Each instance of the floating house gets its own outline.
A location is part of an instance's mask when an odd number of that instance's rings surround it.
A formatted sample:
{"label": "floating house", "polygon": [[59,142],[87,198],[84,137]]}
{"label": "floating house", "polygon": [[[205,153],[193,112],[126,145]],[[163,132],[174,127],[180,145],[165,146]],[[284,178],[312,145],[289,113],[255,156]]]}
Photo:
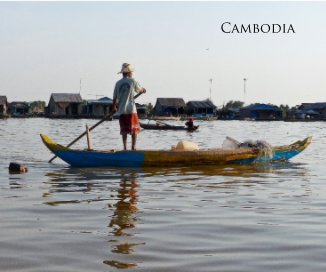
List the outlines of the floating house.
{"label": "floating house", "polygon": [[107,97],[102,97],[102,98],[95,100],[87,100],[86,103],[85,108],[86,106],[85,113],[87,116],[96,118],[97,117],[102,117],[109,113],[113,103],[113,101],[111,98]]}
{"label": "floating house", "polygon": [[326,119],[326,102],[320,102],[318,103],[302,103],[298,108],[298,109],[295,114],[297,120],[298,119],[316,119],[321,120]]}
{"label": "floating house", "polygon": [[7,97],[5,96],[0,96],[0,118],[8,117],[8,104]]}
{"label": "floating house", "polygon": [[22,102],[14,101],[9,103],[9,111],[11,116],[14,117],[26,117],[29,113],[29,104],[26,102]]}
{"label": "floating house", "polygon": [[156,116],[177,116],[185,114],[186,106],[187,106],[184,101],[183,98],[157,98],[156,103],[154,107],[154,112]]}
{"label": "floating house", "polygon": [[205,99],[207,100],[199,101],[191,101],[187,102],[187,114],[190,115],[197,117],[214,116],[217,108],[210,99]]}
{"label": "floating house", "polygon": [[246,107],[241,108],[239,114],[240,119],[261,120],[282,120],[283,116],[282,117],[283,113],[282,110],[278,107],[274,105],[268,104],[262,104],[256,103],[250,105]]}
{"label": "floating house", "polygon": [[146,105],[137,103],[135,103],[136,105],[137,113],[139,118],[146,118],[147,114],[147,112]]}
{"label": "floating house", "polygon": [[77,117],[81,114],[82,106],[83,101],[79,93],[52,93],[48,104],[47,111],[47,115],[50,117]]}

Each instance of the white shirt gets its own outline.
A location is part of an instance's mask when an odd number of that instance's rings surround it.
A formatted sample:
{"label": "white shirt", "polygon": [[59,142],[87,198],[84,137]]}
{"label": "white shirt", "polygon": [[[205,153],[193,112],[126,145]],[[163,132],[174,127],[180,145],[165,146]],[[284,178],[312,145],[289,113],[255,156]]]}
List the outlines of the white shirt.
{"label": "white shirt", "polygon": [[136,80],[132,78],[126,77],[125,77],[121,79],[116,83],[113,95],[113,99],[116,99],[118,107],[118,113],[119,115],[124,114],[128,114],[137,113],[136,104],[135,106],[134,97],[134,92],[139,93],[142,89],[142,88]]}

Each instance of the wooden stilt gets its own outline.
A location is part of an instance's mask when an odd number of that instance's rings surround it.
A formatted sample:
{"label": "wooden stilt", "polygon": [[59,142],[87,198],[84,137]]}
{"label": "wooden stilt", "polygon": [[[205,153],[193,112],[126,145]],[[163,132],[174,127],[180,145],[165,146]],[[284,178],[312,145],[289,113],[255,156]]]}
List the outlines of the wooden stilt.
{"label": "wooden stilt", "polygon": [[88,125],[86,125],[86,129],[87,141],[88,149],[89,151],[93,150],[92,147],[91,141],[90,132]]}

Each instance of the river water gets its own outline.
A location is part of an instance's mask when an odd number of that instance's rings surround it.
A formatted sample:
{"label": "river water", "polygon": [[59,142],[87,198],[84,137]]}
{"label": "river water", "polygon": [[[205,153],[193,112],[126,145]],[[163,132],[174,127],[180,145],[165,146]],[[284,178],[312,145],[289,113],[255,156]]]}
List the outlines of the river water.
{"label": "river water", "polygon": [[[192,133],[181,131],[142,131],[137,145],[138,149],[169,148],[182,139],[195,142],[201,147],[220,147],[226,135],[242,141],[249,139],[265,140],[274,145],[288,144],[311,135],[314,139],[310,147],[289,162],[265,165],[243,166],[132,169],[99,168],[95,169],[74,169],[58,159],[50,165],[47,161],[53,156],[42,144],[39,134],[44,132],[61,144],[67,144],[84,130],[86,123],[93,125],[98,120],[53,120],[37,118],[0,120],[0,271],[63,272],[116,271],[120,270],[157,272],[176,271],[180,272],[239,271],[257,272],[266,271],[326,271],[326,173],[324,161],[326,144],[326,122],[261,122],[239,121],[198,121],[199,131]],[[92,132],[93,146],[98,149],[122,149],[117,120],[103,124]],[[7,173],[10,161],[25,163],[29,170],[27,174],[16,175]],[[82,139],[75,147],[86,148],[86,140]]]}

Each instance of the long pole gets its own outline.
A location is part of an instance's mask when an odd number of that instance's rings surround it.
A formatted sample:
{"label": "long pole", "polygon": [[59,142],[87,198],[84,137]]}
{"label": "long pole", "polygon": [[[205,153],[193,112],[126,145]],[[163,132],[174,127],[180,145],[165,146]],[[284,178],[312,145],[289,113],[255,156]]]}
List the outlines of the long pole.
{"label": "long pole", "polygon": [[244,80],[244,103],[245,103],[246,89],[246,83],[247,79],[246,78],[242,79]]}
{"label": "long pole", "polygon": [[213,78],[209,79],[210,85],[210,90],[209,88],[210,96],[210,101],[211,99],[212,85],[212,83],[213,79],[211,79]]}
{"label": "long pole", "polygon": [[[100,121],[95,124],[91,127],[89,128],[89,132],[96,128],[98,126],[105,121],[111,119],[113,117],[113,113],[110,113],[110,114],[101,119]],[[71,146],[79,140],[88,133],[85,130],[84,132],[71,142],[65,147],[69,147]],[[58,157],[56,155],[50,159],[49,162],[50,163],[56,158]],[[141,95],[143,93],[139,93],[133,97],[135,99]]]}

